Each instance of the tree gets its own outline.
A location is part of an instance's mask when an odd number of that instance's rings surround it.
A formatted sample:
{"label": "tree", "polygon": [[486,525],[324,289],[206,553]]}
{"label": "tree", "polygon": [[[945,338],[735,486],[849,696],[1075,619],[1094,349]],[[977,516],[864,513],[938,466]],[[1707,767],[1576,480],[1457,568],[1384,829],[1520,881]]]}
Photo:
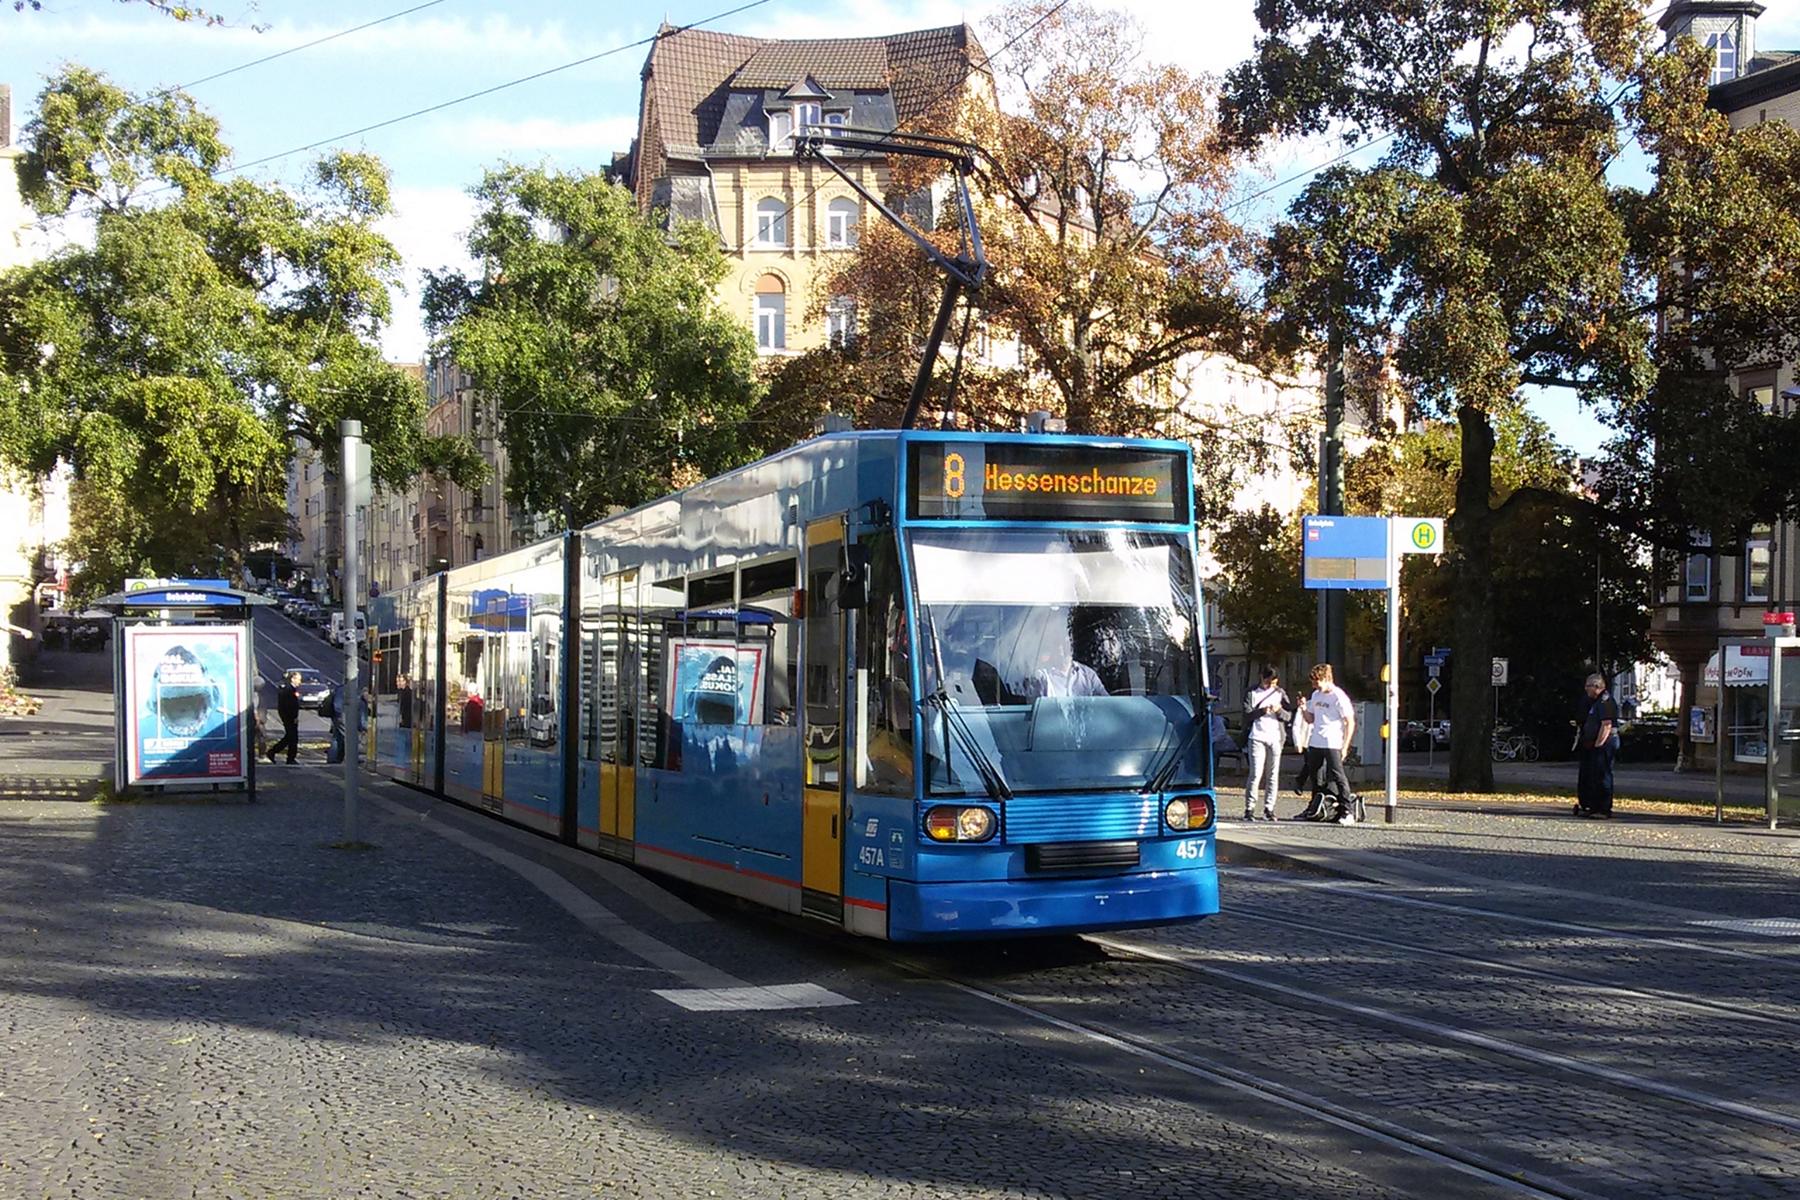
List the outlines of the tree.
{"label": "tree", "polygon": [[[1579,463],[1542,421],[1519,409],[1496,418],[1491,491],[1496,546],[1494,585],[1494,653],[1509,658],[1509,684],[1499,697],[1503,717],[1547,736],[1567,734],[1563,724],[1588,672],[1611,675],[1648,655],[1648,564],[1637,544],[1610,537],[1597,508],[1578,499]],[[1461,434],[1454,423],[1437,421],[1376,444],[1351,459],[1346,474],[1348,504],[1357,512],[1448,516],[1453,509],[1460,472]],[[1461,583],[1458,563],[1422,556],[1403,558],[1402,652],[1415,663],[1418,648],[1451,644]],[[1472,673],[1487,681],[1487,661],[1452,656],[1448,678]],[[1374,639],[1381,615],[1373,604],[1362,613]],[[1459,730],[1472,722],[1452,704]],[[1486,694],[1481,709],[1491,711],[1495,697]]]}
{"label": "tree", "polygon": [[[1395,368],[1427,412],[1456,417],[1460,462],[1448,544],[1457,581],[1452,642],[1460,662],[1486,662],[1495,639],[1494,423],[1519,407],[1528,387],[1571,387],[1655,454],[1643,479],[1656,498],[1625,505],[1613,488],[1587,514],[1631,535],[1657,536],[1649,510],[1672,514],[1716,453],[1670,453],[1671,432],[1744,453],[1742,470],[1760,482],[1733,489],[1792,511],[1794,480],[1765,449],[1792,439],[1766,415],[1754,421],[1709,421],[1724,401],[1714,373],[1703,388],[1694,378],[1793,345],[1795,300],[1800,300],[1800,136],[1778,123],[1733,132],[1705,103],[1709,55],[1691,42],[1657,54],[1639,5],[1622,0],[1258,0],[1258,52],[1228,77],[1225,125],[1240,147],[1277,135],[1315,135],[1339,128],[1352,140],[1389,143],[1378,166],[1327,170],[1305,190],[1270,240],[1264,263],[1274,346],[1317,351],[1334,321],[1352,346],[1394,349]],[[1485,679],[1465,669],[1452,682],[1456,712],[1483,714],[1479,727],[1452,745],[1452,786],[1491,790]],[[1647,191],[1608,184],[1605,172],[1631,137],[1656,159],[1657,179]],[[1578,495],[1519,491],[1511,499],[1581,509]]]}
{"label": "tree", "polygon": [[481,204],[467,245],[485,269],[477,279],[453,271],[429,276],[424,302],[436,352],[453,358],[498,407],[503,437],[516,466],[508,478],[509,498],[527,511],[557,515],[571,529],[596,520],[615,507],[639,504],[734,465],[743,457],[744,423],[758,397],[750,332],[720,308],[713,292],[727,269],[715,235],[697,223],[677,223],[671,230],[640,213],[630,192],[595,175],[508,166],[489,171],[473,194]]}
{"label": "tree", "polygon": [[[1145,58],[1143,32],[1125,15],[1080,1],[1017,0],[995,16],[988,34],[1010,46],[1006,55],[990,62],[1008,111],[998,111],[979,94],[956,88],[919,121],[920,131],[963,137],[986,149],[977,174],[978,214],[992,272],[975,300],[977,317],[994,338],[1019,341],[1025,361],[1010,371],[972,360],[963,365],[964,408],[973,424],[1006,425],[1013,416],[1038,407],[1062,413],[1072,431],[1129,434],[1164,429],[1175,406],[1167,381],[1181,358],[1199,351],[1243,348],[1251,320],[1234,271],[1248,242],[1225,214],[1237,167],[1217,137],[1216,86],[1204,77]],[[857,385],[882,416],[892,398],[906,396],[942,283],[908,240],[882,227],[865,231],[857,254],[825,292],[855,301],[866,348]],[[933,169],[897,159],[892,166],[893,193],[914,196],[933,181]],[[941,243],[954,248],[957,233],[935,231]]]}
{"label": "tree", "polygon": [[1314,634],[1315,599],[1303,586],[1300,572],[1302,549],[1299,514],[1285,515],[1265,506],[1255,511],[1230,513],[1213,539],[1212,551],[1224,567],[1216,593],[1222,622],[1244,639],[1250,659],[1269,662],[1310,647]]}
{"label": "tree", "polygon": [[380,481],[397,487],[423,467],[472,480],[480,468],[471,446],[423,436],[423,390],[415,379],[383,362],[375,341],[387,320],[398,255],[373,227],[389,210],[386,171],[370,156],[337,153],[318,162],[307,195],[213,174],[230,157],[216,121],[179,93],[134,97],[91,70],[72,66],[45,84],[18,168],[23,196],[46,218],[81,208],[94,216],[93,239],[0,277],[0,462],[36,473],[66,459],[76,472],[78,498],[70,548],[85,593],[116,587],[126,574],[180,572],[202,562],[235,567],[245,551],[283,523],[287,466],[300,439],[334,453],[339,418],[361,418]]}

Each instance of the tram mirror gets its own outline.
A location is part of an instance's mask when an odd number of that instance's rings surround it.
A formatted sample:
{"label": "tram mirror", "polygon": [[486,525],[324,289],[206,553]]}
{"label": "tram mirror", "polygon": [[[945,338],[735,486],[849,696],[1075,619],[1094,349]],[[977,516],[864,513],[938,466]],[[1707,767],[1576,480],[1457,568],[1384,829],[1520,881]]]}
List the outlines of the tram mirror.
{"label": "tram mirror", "polygon": [[858,545],[846,545],[843,550],[841,565],[838,600],[839,607],[847,611],[866,607],[871,569],[871,558],[868,548]]}

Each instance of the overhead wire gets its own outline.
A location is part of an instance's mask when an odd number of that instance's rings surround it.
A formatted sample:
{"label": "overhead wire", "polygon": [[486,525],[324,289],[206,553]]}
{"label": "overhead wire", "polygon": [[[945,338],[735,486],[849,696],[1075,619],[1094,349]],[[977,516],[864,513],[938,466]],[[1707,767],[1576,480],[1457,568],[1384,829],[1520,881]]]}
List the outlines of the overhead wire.
{"label": "overhead wire", "polygon": [[445,3],[448,0],[426,0],[426,2],[325,35],[314,39],[184,83],[164,88],[153,94],[153,97],[162,97],[176,91],[184,91],[279,59]]}

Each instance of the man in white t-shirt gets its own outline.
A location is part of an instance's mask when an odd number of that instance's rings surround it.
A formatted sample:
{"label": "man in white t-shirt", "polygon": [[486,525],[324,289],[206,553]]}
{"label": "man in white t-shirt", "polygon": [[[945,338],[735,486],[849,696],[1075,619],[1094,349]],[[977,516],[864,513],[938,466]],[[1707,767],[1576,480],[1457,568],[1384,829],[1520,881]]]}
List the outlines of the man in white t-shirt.
{"label": "man in white t-shirt", "polygon": [[1343,752],[1354,736],[1355,724],[1354,706],[1349,696],[1335,684],[1331,664],[1320,663],[1309,672],[1313,690],[1302,705],[1302,717],[1309,726],[1299,786],[1301,791],[1311,790],[1313,799],[1301,819],[1318,819],[1323,810],[1325,792],[1336,792],[1339,809],[1338,824],[1353,824],[1355,820],[1351,789],[1343,765]]}

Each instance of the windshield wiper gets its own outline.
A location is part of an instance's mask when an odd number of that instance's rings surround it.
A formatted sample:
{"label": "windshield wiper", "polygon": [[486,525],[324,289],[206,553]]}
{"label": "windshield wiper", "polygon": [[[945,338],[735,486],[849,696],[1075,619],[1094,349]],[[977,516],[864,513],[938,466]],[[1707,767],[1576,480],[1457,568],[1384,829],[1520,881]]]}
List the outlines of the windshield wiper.
{"label": "windshield wiper", "polygon": [[990,797],[1000,803],[1012,798],[1011,790],[997,766],[983,749],[957,707],[953,698],[941,687],[926,701],[944,714],[946,728],[954,733],[956,741],[976,771]]}
{"label": "windshield wiper", "polygon": [[950,766],[949,735],[954,734],[957,743],[970,761],[991,799],[1001,803],[1013,797],[1011,791],[998,767],[982,748],[942,682],[945,678],[942,660],[939,634],[934,616],[929,605],[921,605],[931,639],[938,684],[937,690],[924,702],[935,707],[943,714],[946,733],[945,768],[949,783],[955,781]]}
{"label": "windshield wiper", "polygon": [[1147,780],[1141,791],[1141,795],[1162,791],[1172,779],[1185,755],[1202,728],[1201,718],[1197,715],[1193,719],[1193,723],[1177,745],[1174,751]]}

